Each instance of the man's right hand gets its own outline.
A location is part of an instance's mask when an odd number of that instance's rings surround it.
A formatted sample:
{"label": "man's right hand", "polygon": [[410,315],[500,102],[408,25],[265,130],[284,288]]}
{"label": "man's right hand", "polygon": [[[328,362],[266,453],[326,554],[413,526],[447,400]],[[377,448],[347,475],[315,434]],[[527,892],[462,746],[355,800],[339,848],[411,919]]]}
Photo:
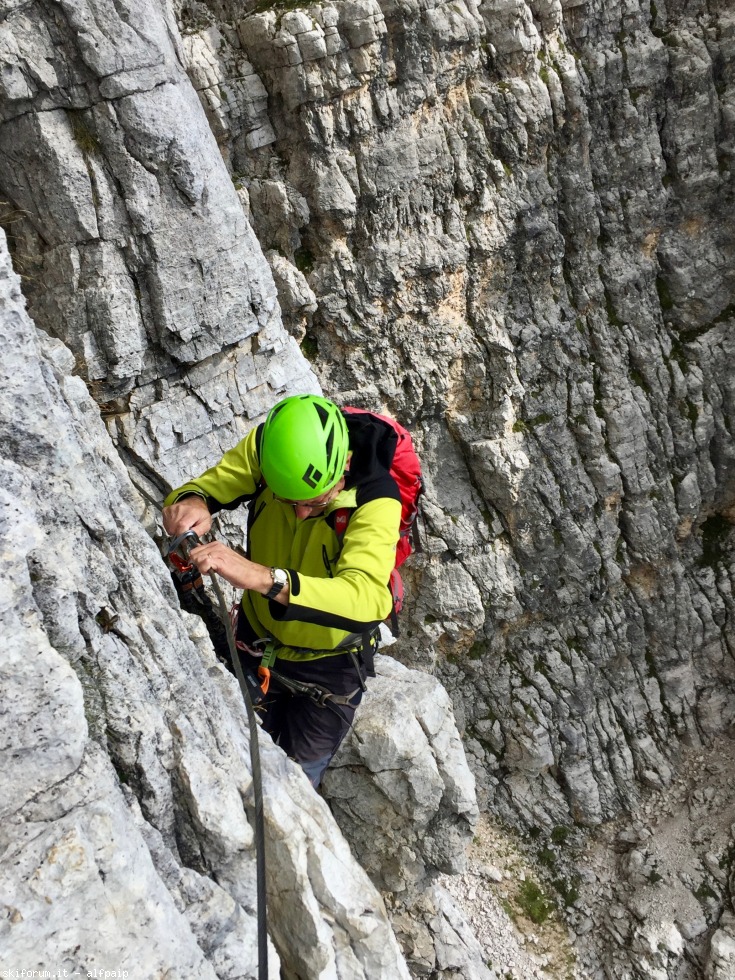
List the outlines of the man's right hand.
{"label": "man's right hand", "polygon": [[186,498],[163,509],[163,521],[164,527],[169,536],[174,537],[191,529],[200,537],[210,530],[212,521],[210,513],[204,500],[196,495]]}

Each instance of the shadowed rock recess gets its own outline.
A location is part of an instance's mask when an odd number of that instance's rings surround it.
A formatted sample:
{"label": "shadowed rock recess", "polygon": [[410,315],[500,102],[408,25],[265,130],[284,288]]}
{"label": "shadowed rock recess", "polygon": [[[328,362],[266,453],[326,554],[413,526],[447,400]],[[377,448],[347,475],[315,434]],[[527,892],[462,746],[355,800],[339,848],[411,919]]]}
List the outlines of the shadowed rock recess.
{"label": "shadowed rock recess", "polygon": [[[3,803],[0,944],[39,968],[144,963],[144,975],[254,977],[254,881],[248,736],[237,689],[216,663],[200,624],[182,616],[151,537],[156,518],[127,477],[155,496],[218,459],[283,395],[319,387],[342,403],[387,410],[410,426],[425,465],[425,553],[411,562],[402,637],[381,666],[373,697],[324,786],[335,818],[278,750],[264,740],[270,855],[271,934],[286,977],[490,977],[483,953],[435,876],[460,871],[479,807],[544,841],[574,826],[579,840],[631,815],[674,784],[681,756],[732,734],[734,724],[735,420],[735,15],[730,0],[345,0],[300,6],[290,0],[0,0],[0,220],[9,244],[0,261],[2,518]],[[726,978],[735,972],[732,842],[725,834],[699,920],[688,906],[685,927],[641,952],[624,929],[589,937],[599,959],[580,976]],[[735,814],[732,779],[700,805]],[[633,889],[647,856],[627,830],[636,858],[626,872]],[[388,894],[406,965],[375,887]],[[625,916],[657,916],[655,903]],[[231,518],[221,532],[242,541]]]}

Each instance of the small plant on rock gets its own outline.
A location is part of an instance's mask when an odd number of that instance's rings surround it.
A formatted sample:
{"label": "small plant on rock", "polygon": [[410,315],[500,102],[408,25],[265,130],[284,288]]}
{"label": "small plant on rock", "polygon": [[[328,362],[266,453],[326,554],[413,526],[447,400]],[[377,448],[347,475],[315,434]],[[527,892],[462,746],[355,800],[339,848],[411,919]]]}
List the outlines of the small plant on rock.
{"label": "small plant on rock", "polygon": [[556,908],[554,902],[547,898],[537,883],[532,878],[527,878],[521,885],[517,900],[518,905],[524,914],[533,922],[538,925],[542,924]]}

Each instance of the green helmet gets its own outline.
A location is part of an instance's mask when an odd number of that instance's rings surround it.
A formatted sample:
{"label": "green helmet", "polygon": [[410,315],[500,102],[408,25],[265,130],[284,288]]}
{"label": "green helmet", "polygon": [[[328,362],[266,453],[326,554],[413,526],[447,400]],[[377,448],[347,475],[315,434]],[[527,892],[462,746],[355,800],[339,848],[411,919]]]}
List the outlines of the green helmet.
{"label": "green helmet", "polygon": [[266,482],[272,491],[278,496],[293,500],[308,500],[319,496],[333,487],[344,473],[349,447],[348,431],[343,414],[335,404],[321,397],[312,395],[298,395],[283,399],[271,409],[264,424],[259,449],[261,469]]}

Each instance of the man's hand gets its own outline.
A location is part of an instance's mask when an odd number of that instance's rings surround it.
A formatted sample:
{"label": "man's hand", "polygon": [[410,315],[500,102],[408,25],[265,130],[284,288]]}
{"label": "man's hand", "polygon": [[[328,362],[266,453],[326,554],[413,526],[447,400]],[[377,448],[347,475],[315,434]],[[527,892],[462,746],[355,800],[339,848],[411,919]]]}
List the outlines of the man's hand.
{"label": "man's hand", "polygon": [[[192,549],[189,556],[203,575],[213,571],[237,588],[253,590],[263,595],[268,592],[272,585],[272,576],[269,568],[252,562],[220,542],[211,542]],[[289,592],[287,584],[275,600],[287,605]]]}
{"label": "man's hand", "polygon": [[206,534],[211,528],[211,516],[205,501],[199,496],[190,496],[163,509],[163,521],[164,527],[169,536],[174,537],[191,529],[199,536]]}

